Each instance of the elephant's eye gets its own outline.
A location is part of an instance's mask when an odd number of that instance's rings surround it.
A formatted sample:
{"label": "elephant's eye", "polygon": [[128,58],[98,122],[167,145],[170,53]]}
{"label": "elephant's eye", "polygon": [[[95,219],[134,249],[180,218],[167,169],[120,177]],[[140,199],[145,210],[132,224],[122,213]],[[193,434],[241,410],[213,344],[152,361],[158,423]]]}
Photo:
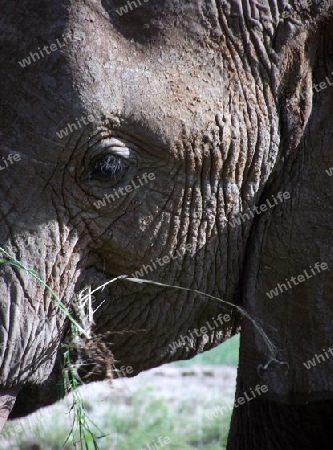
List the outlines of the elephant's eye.
{"label": "elephant's eye", "polygon": [[109,181],[119,181],[123,176],[129,167],[132,166],[135,161],[135,157],[132,155],[136,148],[134,145],[120,138],[116,138],[112,137],[101,141],[93,147],[93,149],[95,156],[90,164],[90,171],[84,179],[89,180],[95,179]]}
{"label": "elephant's eye", "polygon": [[129,165],[127,161],[123,158],[117,155],[108,154],[103,156],[96,160],[95,160],[93,169],[90,173],[90,178],[94,177],[103,178],[113,178],[115,179],[122,175]]}

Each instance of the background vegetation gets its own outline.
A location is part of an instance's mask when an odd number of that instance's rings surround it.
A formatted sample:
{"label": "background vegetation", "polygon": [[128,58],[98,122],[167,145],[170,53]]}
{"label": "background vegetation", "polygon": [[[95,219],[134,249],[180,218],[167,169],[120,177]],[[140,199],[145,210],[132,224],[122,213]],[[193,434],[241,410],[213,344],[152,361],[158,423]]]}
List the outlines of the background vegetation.
{"label": "background vegetation", "polygon": [[[100,383],[91,386],[82,388],[82,397],[86,410],[96,426],[94,430],[97,436],[106,436],[98,440],[99,450],[186,450],[190,449],[220,450],[225,448],[230,419],[230,413],[210,421],[203,412],[225,404],[223,393],[215,398],[208,398],[205,405],[201,398],[199,406],[195,398],[183,396],[177,403],[171,403],[152,394],[152,388],[145,386],[134,394],[126,392],[120,395],[116,391],[106,399],[99,387]],[[82,449],[80,445],[69,441],[64,445],[73,423],[69,410],[72,404],[71,399],[67,399],[50,408],[44,409],[29,417],[7,423],[0,438],[0,450],[35,450]],[[201,354],[189,361],[182,361],[168,365],[177,368],[206,367],[238,364],[239,337],[236,336],[213,350]],[[171,442],[162,446],[158,441],[158,437],[168,437]],[[86,436],[87,447],[82,447],[88,450],[94,449],[93,443],[88,441],[90,436]]]}

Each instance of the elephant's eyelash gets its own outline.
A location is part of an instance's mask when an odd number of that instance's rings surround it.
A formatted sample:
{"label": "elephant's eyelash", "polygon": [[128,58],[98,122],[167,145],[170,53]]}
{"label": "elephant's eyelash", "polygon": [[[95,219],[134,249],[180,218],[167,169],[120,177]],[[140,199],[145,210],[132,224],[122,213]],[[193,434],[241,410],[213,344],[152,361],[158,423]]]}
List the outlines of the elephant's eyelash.
{"label": "elephant's eyelash", "polygon": [[112,154],[108,154],[100,158],[95,162],[93,170],[89,176],[93,176],[100,175],[110,177],[114,177],[118,174],[123,172],[128,166],[127,162],[121,157],[117,155]]}
{"label": "elephant's eyelash", "polygon": [[92,153],[90,163],[90,171],[81,179],[84,181],[89,181],[95,178],[100,180],[107,181],[111,179],[119,182],[127,170],[132,166],[137,166],[137,153],[138,149],[136,145],[122,138],[112,137],[102,140],[93,145],[91,149]]}

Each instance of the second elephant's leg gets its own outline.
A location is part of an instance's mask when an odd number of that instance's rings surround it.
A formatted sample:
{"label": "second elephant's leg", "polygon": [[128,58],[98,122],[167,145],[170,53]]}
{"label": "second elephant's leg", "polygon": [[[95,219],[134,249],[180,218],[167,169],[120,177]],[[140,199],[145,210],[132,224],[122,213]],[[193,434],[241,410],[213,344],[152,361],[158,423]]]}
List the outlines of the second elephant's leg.
{"label": "second elephant's leg", "polygon": [[[260,398],[256,398],[234,409],[228,441],[227,450],[312,450],[316,448],[323,450],[328,450],[332,449],[333,435],[333,400],[329,400],[301,405],[288,405]],[[238,390],[240,396],[244,390],[239,386]]]}

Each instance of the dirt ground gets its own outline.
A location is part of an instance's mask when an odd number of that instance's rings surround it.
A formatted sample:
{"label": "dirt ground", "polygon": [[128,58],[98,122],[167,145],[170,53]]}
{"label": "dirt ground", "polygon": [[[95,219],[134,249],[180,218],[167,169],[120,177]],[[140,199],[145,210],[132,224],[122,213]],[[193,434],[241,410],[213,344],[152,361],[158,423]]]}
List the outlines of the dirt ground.
{"label": "dirt ground", "polygon": [[[198,365],[186,368],[171,367],[167,365],[142,373],[131,379],[122,379],[114,380],[114,386],[108,387],[114,392],[110,395],[120,395],[125,397],[133,394],[145,386],[151,388],[151,396],[164,399],[169,403],[176,403],[191,399],[195,400],[195,403],[208,406],[212,402],[215,406],[217,398],[222,402],[228,402],[233,400],[235,391],[236,367],[228,366],[210,366],[206,365],[202,366]],[[87,390],[88,391],[92,388],[86,385],[81,391]],[[103,390],[105,383],[98,383]]]}
{"label": "dirt ground", "polygon": [[[176,410],[182,410],[185,404],[190,405],[190,414],[188,409],[183,413],[188,415],[188,420],[195,420],[200,425],[204,414],[212,411],[218,406],[233,403],[235,389],[236,367],[232,366],[222,366],[196,365],[186,368],[180,368],[173,365],[166,365],[143,373],[133,378],[116,379],[111,382],[100,382],[81,387],[80,392],[87,410],[95,423],[105,425],[118,415],[125,417],[133,413],[132,409],[134,400],[139,395],[145,399],[143,410],[147,409],[153,400],[161,400]],[[68,412],[71,404],[71,398],[69,397],[48,408],[44,408],[25,419],[11,422],[11,427],[16,427],[15,438],[10,434],[0,439],[0,449],[23,450],[44,450],[44,446],[34,446],[38,441],[34,427],[38,423],[40,436],[54,428],[66,428],[69,424]],[[20,444],[17,440],[19,430],[24,437],[25,445]],[[117,449],[116,440],[113,449]],[[108,433],[113,432],[110,426]],[[111,409],[114,416],[110,415]]]}

